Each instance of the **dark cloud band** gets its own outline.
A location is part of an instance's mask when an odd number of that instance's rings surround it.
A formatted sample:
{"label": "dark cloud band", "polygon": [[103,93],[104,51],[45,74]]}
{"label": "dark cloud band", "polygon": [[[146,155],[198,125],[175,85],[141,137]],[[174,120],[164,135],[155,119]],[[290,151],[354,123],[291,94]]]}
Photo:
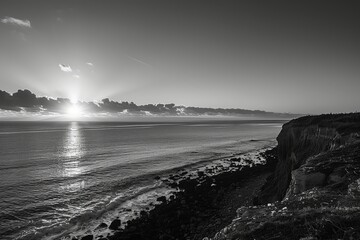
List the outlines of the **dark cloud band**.
{"label": "dark cloud band", "polygon": [[[105,97],[101,102],[78,102],[77,105],[79,105],[84,112],[91,113],[119,113],[141,115],[166,116],[215,116],[219,115],[224,116],[239,116],[262,117],[269,117],[288,118],[297,116],[293,114],[268,112],[257,110],[234,109],[212,108],[189,107],[181,106],[177,106],[173,103],[169,104],[156,104],[136,105],[135,103],[125,101],[121,102],[113,101]],[[12,94],[0,90],[0,109],[7,110],[33,112],[43,112],[66,113],[66,109],[73,104],[71,102],[68,98],[58,98],[56,99],[44,97],[38,97],[29,90],[19,90]]]}

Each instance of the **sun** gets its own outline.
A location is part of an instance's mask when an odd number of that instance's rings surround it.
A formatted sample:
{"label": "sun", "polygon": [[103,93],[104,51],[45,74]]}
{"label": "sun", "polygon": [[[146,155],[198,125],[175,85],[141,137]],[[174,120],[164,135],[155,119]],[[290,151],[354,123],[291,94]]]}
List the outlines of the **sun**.
{"label": "sun", "polygon": [[68,117],[73,118],[78,118],[82,115],[82,111],[81,107],[77,104],[76,103],[72,103],[66,110],[66,113]]}

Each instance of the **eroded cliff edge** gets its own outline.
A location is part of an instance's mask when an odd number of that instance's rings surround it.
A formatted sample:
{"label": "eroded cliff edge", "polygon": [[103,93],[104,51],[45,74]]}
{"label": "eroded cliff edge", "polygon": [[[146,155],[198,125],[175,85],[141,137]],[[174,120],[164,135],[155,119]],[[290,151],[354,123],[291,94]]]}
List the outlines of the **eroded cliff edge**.
{"label": "eroded cliff edge", "polygon": [[285,124],[277,138],[278,144],[278,162],[274,173],[269,177],[260,194],[254,199],[254,203],[259,206],[244,207],[237,210],[237,218],[227,227],[218,233],[213,239],[312,239],[360,239],[360,112],[350,114],[334,114],[302,117],[291,121]]}

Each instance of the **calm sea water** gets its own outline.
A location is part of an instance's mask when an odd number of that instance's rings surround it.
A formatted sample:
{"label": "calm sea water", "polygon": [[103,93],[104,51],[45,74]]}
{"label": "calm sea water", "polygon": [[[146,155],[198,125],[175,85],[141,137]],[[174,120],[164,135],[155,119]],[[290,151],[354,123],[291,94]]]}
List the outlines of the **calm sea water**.
{"label": "calm sea water", "polygon": [[111,219],[126,216],[124,209],[140,209],[145,206],[159,195],[165,194],[170,190],[159,181],[155,180],[155,176],[166,176],[179,167],[188,168],[234,154],[254,150],[273,143],[283,122],[271,121],[209,121],[207,122],[160,123],[99,123],[71,122],[0,122],[0,239],[46,239],[57,238],[67,232],[85,232],[102,222],[110,223]]}

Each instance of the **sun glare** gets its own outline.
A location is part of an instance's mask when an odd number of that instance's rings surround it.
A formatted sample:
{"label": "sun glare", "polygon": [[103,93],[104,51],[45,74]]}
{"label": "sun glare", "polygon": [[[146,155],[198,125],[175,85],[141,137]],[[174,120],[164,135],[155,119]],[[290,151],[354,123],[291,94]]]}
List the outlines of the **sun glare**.
{"label": "sun glare", "polygon": [[78,101],[79,100],[75,97],[71,97],[70,100],[70,101],[72,104],[76,104]]}
{"label": "sun glare", "polygon": [[76,104],[72,103],[74,104],[72,104],[68,107],[66,112],[68,117],[75,118],[76,118],[80,117],[82,112],[81,107]]}

